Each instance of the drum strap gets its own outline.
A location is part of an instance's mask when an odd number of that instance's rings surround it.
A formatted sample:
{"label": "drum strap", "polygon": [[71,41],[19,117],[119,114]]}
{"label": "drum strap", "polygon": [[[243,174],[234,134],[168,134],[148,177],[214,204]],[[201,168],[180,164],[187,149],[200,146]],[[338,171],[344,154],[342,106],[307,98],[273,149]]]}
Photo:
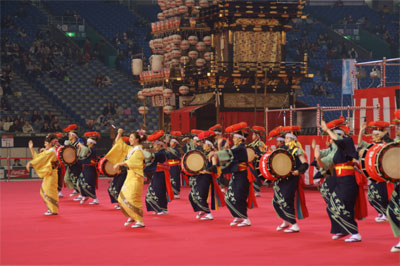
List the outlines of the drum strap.
{"label": "drum strap", "polygon": [[170,175],[169,170],[170,168],[168,164],[158,163],[157,164],[156,172],[164,172],[166,186],[167,194],[168,192],[169,201],[172,201],[174,198],[174,194],[172,188],[171,182],[170,179]]}
{"label": "drum strap", "polygon": [[239,171],[247,170],[247,176],[249,183],[249,191],[247,208],[253,209],[251,208],[257,208],[258,206],[256,201],[254,189],[253,185],[253,181],[257,180],[256,179],[253,173],[254,169],[253,165],[246,162],[243,162],[239,163]]}

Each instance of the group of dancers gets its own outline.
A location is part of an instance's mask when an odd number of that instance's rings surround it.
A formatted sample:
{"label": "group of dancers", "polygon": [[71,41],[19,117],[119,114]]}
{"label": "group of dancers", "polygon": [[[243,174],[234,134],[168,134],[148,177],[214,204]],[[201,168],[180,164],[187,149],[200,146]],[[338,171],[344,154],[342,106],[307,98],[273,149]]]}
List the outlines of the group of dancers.
{"label": "group of dancers", "polygon": [[[248,129],[247,123],[243,122],[226,128],[224,135],[219,124],[205,131],[192,130],[194,137],[186,137],[177,131],[166,134],[161,130],[147,136],[143,130],[134,131],[127,136],[123,136],[123,129],[119,129],[112,147],[102,159],[110,163],[114,172],[108,191],[112,203],[116,203],[115,208],[120,209],[127,219],[124,225],[139,228],[144,228],[142,195],[145,179],[151,179],[145,198],[146,210],[157,215],[168,215],[168,203],[175,199],[180,199],[181,182],[190,185],[189,201],[196,214],[195,218],[204,221],[214,219],[211,210],[215,210],[219,206],[226,206],[233,218],[229,226],[247,227],[252,225],[246,210],[257,207],[256,197],[260,196],[260,186],[267,181],[273,183],[273,208],[282,222],[275,230],[287,233],[296,233],[301,231],[296,219],[302,219],[308,216],[303,189],[304,183],[304,174],[309,166],[303,149],[295,134],[300,128],[296,126],[288,127],[278,127],[268,133],[268,138],[276,138],[276,147],[266,146],[261,136],[266,134],[264,127],[255,126]],[[377,121],[366,124],[361,128],[357,148],[355,145],[343,118],[326,123],[322,120],[321,128],[330,138],[328,147],[322,150],[313,142],[315,160],[311,163],[319,170],[315,178],[320,180],[318,188],[327,205],[327,213],[330,219],[332,240],[346,237],[344,242],[360,242],[361,238],[356,220],[366,218],[366,202],[363,188],[369,178],[368,201],[379,212],[375,222],[384,222],[389,220],[395,237],[400,236],[400,180],[394,178],[392,183],[378,181],[369,177],[359,166],[360,155],[372,144],[383,142],[400,142],[400,109],[393,123],[397,127],[395,140],[391,139],[387,131],[388,123]],[[74,200],[83,204],[92,197],[90,204],[100,204],[95,194],[99,172],[96,166],[96,153],[95,146],[100,136],[97,132],[86,132],[86,146],[79,138],[76,132],[76,125],[71,125],[64,130],[68,132],[68,140],[63,144],[75,147],[77,159],[73,164],[64,165],[57,155],[60,149],[59,136],[49,133],[44,142],[45,148],[39,153],[34,152],[32,140],[28,143],[34,159],[27,164],[27,168],[32,166],[43,181],[40,193],[47,207],[46,215],[57,215],[59,207],[58,205],[63,179],[66,186],[74,191],[70,196],[78,195]],[[264,154],[272,152],[276,149],[284,150],[292,156],[294,163],[289,175],[270,179],[262,174],[259,163]],[[366,144],[362,135],[366,128],[373,129],[372,136],[374,143]],[[196,167],[201,158],[205,164],[197,171],[191,171],[191,165]],[[255,151],[254,161],[249,160],[248,146]],[[391,248],[391,252],[400,252],[400,242]],[[250,144],[245,142],[252,133]],[[187,159],[195,153],[191,160]]]}

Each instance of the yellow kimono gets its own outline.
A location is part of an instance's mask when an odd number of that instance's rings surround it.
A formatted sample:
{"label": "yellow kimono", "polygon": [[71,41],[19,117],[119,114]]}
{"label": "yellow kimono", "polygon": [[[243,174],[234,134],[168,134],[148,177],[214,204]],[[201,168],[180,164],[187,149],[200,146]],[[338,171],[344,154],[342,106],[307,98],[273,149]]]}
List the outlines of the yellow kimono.
{"label": "yellow kimono", "polygon": [[128,167],[127,177],[121,189],[118,199],[119,204],[124,215],[131,218],[137,222],[142,222],[143,220],[142,193],[144,181],[144,175],[143,171],[144,167],[144,154],[140,145],[133,147],[125,144],[121,137],[115,144],[105,157],[109,161],[114,164],[116,164],[123,161]]}
{"label": "yellow kimono", "polygon": [[57,161],[55,149],[51,149],[42,152],[38,154],[34,151],[33,159],[30,163],[40,178],[43,178],[42,187],[41,185],[40,194],[50,212],[54,214],[58,214],[59,204],[59,200],[57,186],[58,188],[58,180],[57,167],[54,166]]}

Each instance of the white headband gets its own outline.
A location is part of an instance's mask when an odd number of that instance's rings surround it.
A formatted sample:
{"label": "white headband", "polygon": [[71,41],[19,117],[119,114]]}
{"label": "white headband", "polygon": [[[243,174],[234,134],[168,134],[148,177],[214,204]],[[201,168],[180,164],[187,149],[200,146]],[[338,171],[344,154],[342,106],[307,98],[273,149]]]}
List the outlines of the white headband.
{"label": "white headband", "polygon": [[247,139],[242,135],[240,134],[234,134],[233,136],[237,138],[239,138],[245,140]]}
{"label": "white headband", "polygon": [[199,139],[196,135],[193,139],[193,140],[198,141],[199,141]]}
{"label": "white headband", "polygon": [[290,133],[286,133],[285,137],[290,137],[292,139],[296,140],[297,138],[294,134]]}
{"label": "white headband", "polygon": [[279,137],[278,136],[277,141],[283,141],[286,140],[282,137]]}
{"label": "white headband", "polygon": [[68,133],[76,137],[77,139],[78,137],[78,135],[77,134],[73,132],[70,132]]}
{"label": "white headband", "polygon": [[179,142],[175,139],[171,139],[171,142],[176,142],[174,143],[179,144]]}
{"label": "white headband", "polygon": [[372,132],[375,136],[375,134],[379,134],[382,132],[378,130],[374,130]]}
{"label": "white headband", "polygon": [[335,129],[334,131],[333,129],[333,132],[340,135],[344,135],[345,134],[343,130],[339,129]]}
{"label": "white headband", "polygon": [[206,144],[208,145],[212,148],[214,148],[214,145],[208,140],[206,140],[205,143]]}
{"label": "white headband", "polygon": [[216,135],[220,135],[223,134],[219,131],[214,131]]}
{"label": "white headband", "polygon": [[98,143],[94,140],[90,138],[88,138],[87,141],[87,143],[91,143],[96,144]]}

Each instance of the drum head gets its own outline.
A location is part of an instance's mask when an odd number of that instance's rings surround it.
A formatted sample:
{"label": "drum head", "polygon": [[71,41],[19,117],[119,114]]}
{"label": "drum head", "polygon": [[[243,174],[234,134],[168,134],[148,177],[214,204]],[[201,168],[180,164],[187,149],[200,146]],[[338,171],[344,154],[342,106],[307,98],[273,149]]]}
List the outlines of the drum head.
{"label": "drum head", "polygon": [[255,148],[249,147],[247,147],[246,150],[247,152],[248,162],[252,162],[255,159],[256,153],[254,149]]}
{"label": "drum head", "polygon": [[204,157],[199,153],[193,153],[189,154],[186,160],[186,166],[190,171],[197,172],[203,169],[205,164]]}
{"label": "drum head", "polygon": [[396,146],[398,147],[392,147],[390,148],[383,154],[381,162],[382,164],[382,169],[385,175],[386,175],[391,178],[400,180],[400,159],[399,161],[400,155],[400,146]]}
{"label": "drum head", "polygon": [[293,165],[292,160],[286,153],[277,153],[276,155],[271,158],[271,166],[275,173],[280,176],[287,176],[291,172],[292,168]]}
{"label": "drum head", "polygon": [[76,162],[76,155],[75,148],[74,148],[70,146],[64,146],[63,150],[62,151],[62,155],[61,155],[63,159],[66,164],[72,164]]}
{"label": "drum head", "polygon": [[110,161],[106,160],[104,163],[104,168],[103,166],[104,172],[107,176],[114,176],[118,173],[116,172],[118,171],[114,170],[114,166]]}

